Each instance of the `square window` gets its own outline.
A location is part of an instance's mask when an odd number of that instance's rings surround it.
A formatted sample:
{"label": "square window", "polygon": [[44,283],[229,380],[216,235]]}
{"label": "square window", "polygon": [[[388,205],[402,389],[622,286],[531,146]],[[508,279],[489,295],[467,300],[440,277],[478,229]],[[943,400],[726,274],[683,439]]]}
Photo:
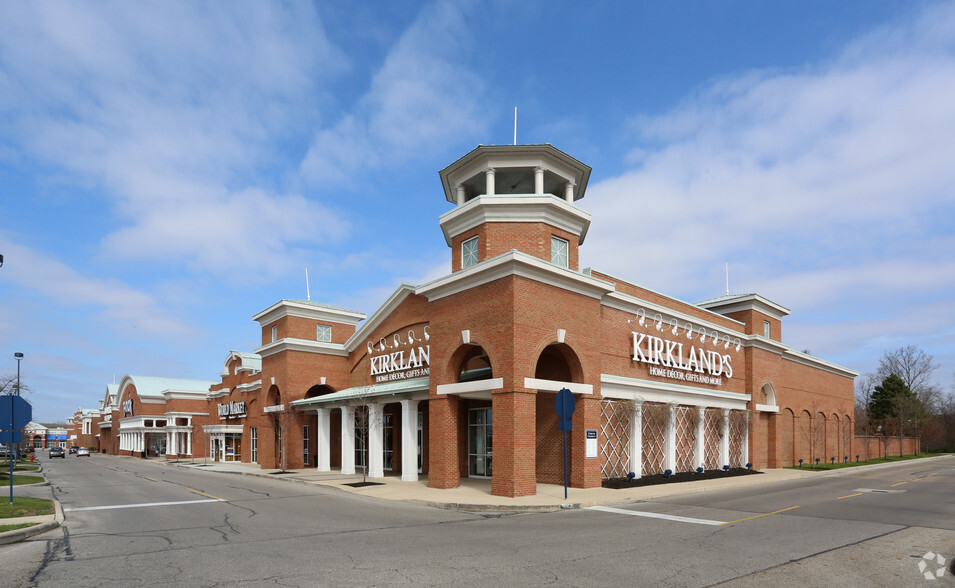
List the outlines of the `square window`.
{"label": "square window", "polygon": [[332,338],[331,325],[317,324],[317,341],[322,342],[331,342]]}
{"label": "square window", "polygon": [[551,244],[552,248],[552,263],[561,267],[567,268],[569,264],[568,251],[569,244],[567,240],[552,236]]}
{"label": "square window", "polygon": [[474,237],[467,240],[462,243],[462,267],[468,267],[478,262],[478,237]]}

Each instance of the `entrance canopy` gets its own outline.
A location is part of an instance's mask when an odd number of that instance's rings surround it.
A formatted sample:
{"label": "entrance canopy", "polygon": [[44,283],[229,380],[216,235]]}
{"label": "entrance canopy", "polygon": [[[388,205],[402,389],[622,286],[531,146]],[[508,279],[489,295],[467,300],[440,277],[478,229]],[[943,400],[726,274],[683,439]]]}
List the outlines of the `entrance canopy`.
{"label": "entrance canopy", "polygon": [[299,410],[307,410],[311,408],[316,408],[326,405],[346,404],[360,399],[379,400],[385,397],[391,397],[400,396],[404,397],[417,396],[426,397],[430,386],[430,377],[419,377],[393,382],[348,388],[340,391],[320,396],[291,402],[292,406]]}

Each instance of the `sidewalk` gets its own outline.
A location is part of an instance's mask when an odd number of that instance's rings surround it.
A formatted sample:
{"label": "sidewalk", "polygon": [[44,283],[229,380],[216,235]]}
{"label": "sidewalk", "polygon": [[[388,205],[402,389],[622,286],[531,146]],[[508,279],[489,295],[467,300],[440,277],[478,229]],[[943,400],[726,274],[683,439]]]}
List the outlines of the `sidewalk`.
{"label": "sidewalk", "polygon": [[537,495],[511,498],[491,495],[491,480],[463,478],[459,487],[448,489],[428,488],[427,476],[419,476],[419,480],[413,482],[403,481],[397,476],[369,479],[374,485],[355,487],[347,485],[362,481],[362,474],[346,475],[335,472],[319,472],[313,468],[290,470],[284,473],[244,463],[226,462],[193,463],[185,462],[167,462],[167,465],[223,473],[255,476],[321,486],[374,498],[398,501],[441,508],[478,512],[515,512],[546,511],[631,502],[675,495],[758,485],[801,478],[826,473],[781,469],[766,470],[757,474],[698,481],[655,485],[628,489],[589,488],[568,488],[565,501],[563,485],[537,484]]}

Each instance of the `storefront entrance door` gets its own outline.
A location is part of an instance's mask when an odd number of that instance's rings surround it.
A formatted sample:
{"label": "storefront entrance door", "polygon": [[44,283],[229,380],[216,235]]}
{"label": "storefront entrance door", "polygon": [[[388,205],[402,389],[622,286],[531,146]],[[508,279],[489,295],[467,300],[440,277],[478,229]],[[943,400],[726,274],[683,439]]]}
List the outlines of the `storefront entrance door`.
{"label": "storefront entrance door", "polygon": [[488,478],[492,476],[492,408],[481,408],[469,410],[469,444],[468,471],[470,477],[484,477]]}

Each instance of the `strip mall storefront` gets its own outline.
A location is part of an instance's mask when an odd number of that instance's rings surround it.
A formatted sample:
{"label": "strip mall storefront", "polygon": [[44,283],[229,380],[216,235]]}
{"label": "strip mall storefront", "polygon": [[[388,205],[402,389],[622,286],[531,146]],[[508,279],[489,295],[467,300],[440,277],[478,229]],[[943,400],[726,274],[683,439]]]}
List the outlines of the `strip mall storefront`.
{"label": "strip mall storefront", "polygon": [[[576,205],[585,195],[591,168],[549,145],[480,146],[439,173],[450,210],[438,219],[451,253],[450,274],[423,285],[402,285],[371,315],[309,301],[282,300],[252,317],[261,326],[262,344],[254,353],[231,353],[219,382],[206,386],[203,405],[174,405],[196,398],[184,389],[167,395],[167,410],[152,416],[153,428],[169,429],[172,408],[184,415],[183,434],[191,427],[191,450],[218,459],[350,473],[365,467],[370,478],[396,474],[409,481],[426,474],[430,487],[453,488],[465,477],[490,479],[491,493],[506,496],[534,495],[537,483],[563,483],[563,431],[554,407],[558,392],[567,388],[575,399],[568,437],[569,480],[572,487],[596,487],[607,477],[744,466],[781,467],[802,458],[852,455],[853,371],[786,347],[780,335],[787,308],[756,294],[731,295],[692,305],[593,269],[579,269],[578,252],[590,228],[590,215]],[[116,414],[112,420],[132,436],[121,451],[133,452],[150,438],[146,419]]]}

